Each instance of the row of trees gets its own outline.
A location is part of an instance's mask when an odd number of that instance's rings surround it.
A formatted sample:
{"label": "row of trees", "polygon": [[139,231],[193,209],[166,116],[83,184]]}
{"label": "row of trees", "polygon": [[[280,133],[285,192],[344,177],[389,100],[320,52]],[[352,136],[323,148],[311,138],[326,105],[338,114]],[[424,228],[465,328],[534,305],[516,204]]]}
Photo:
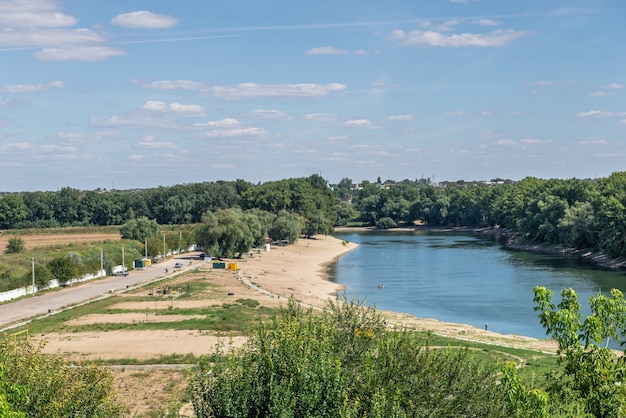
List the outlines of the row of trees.
{"label": "row of trees", "polygon": [[121,225],[131,220],[144,217],[162,225],[176,225],[201,222],[204,214],[230,209],[243,211],[262,210],[277,216],[281,213],[297,214],[303,218],[301,233],[309,235],[330,233],[335,225],[343,225],[357,217],[365,224],[388,228],[421,221],[431,225],[507,228],[532,242],[558,244],[579,248],[599,248],[612,257],[626,256],[626,172],[619,172],[596,181],[572,179],[567,180],[526,178],[516,183],[487,184],[459,182],[434,185],[424,180],[377,183],[364,182],[362,188],[355,189],[350,179],[342,179],[332,191],[321,176],[315,175],[305,178],[288,179],[255,185],[244,181],[199,183],[132,191],[80,191],[66,187],[57,192],[37,192],[6,194],[0,198],[0,229],[34,226],[81,225]]}
{"label": "row of trees", "polygon": [[222,209],[237,208],[244,210],[256,208],[276,213],[282,210],[299,213],[311,222],[310,228],[332,228],[336,219],[334,195],[320,176],[313,175],[307,178],[290,179],[255,185],[242,180],[196,183],[148,189],[123,191],[82,191],[67,187],[55,192],[27,192],[6,194],[0,198],[0,229],[36,227],[103,225],[120,225],[132,219],[143,217],[154,220],[160,225],[198,223],[204,214]]}
{"label": "row of trees", "polygon": [[578,248],[598,248],[612,257],[626,256],[626,172],[619,172],[596,181],[573,179],[563,180],[555,179],[545,180],[529,177],[518,182],[493,185],[478,183],[445,183],[436,187],[423,181],[404,181],[396,183],[389,187],[366,183],[362,190],[353,192],[353,205],[359,212],[360,219],[367,224],[385,228],[422,221],[430,225],[506,228],[526,240],[536,243],[558,244]]}

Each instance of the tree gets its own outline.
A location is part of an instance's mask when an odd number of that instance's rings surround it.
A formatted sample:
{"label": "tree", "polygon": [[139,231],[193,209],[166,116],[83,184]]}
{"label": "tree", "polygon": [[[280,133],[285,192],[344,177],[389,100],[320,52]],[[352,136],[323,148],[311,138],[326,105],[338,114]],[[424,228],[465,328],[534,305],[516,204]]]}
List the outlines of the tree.
{"label": "tree", "polygon": [[27,209],[22,197],[16,194],[8,194],[0,197],[0,229],[7,229],[12,228],[17,224],[27,219]]}
{"label": "tree", "polygon": [[64,285],[65,284],[73,279],[77,278],[79,274],[79,270],[78,266],[71,257],[67,256],[62,257],[58,257],[54,258],[48,262],[48,267],[55,279],[57,279],[60,285]]}
{"label": "tree", "polygon": [[244,253],[248,252],[258,238],[258,234],[262,232],[261,228],[256,217],[245,215],[239,210],[232,209],[218,210],[215,214],[207,213],[203,218],[203,222],[196,232],[196,242],[208,252],[218,257],[241,257]]}
{"label": "tree", "polygon": [[5,250],[5,254],[14,254],[22,252],[24,249],[24,240],[20,237],[13,237],[8,240],[7,246]]}
{"label": "tree", "polygon": [[146,239],[152,238],[158,234],[159,228],[158,224],[155,220],[151,220],[146,217],[142,217],[134,219],[127,222],[120,227],[120,233],[122,238],[126,239],[143,241]]}
{"label": "tree", "polygon": [[298,214],[282,211],[274,221],[271,228],[270,227],[269,236],[274,240],[287,240],[291,243],[295,242],[299,237],[303,230],[305,220]]}
{"label": "tree", "polygon": [[[582,320],[577,294],[571,288],[562,290],[560,302],[556,305],[552,302],[553,292],[542,286],[538,286],[533,289],[534,294],[535,310],[540,312],[540,320],[549,335],[558,342],[558,360],[566,367],[561,371],[553,371],[550,377],[551,382],[548,388],[550,394],[571,403],[582,403],[586,412],[596,417],[623,416],[626,403],[626,388],[623,384],[626,374],[623,356],[615,354],[608,346],[608,339],[613,338],[619,340],[626,327],[626,302],[621,292],[616,289],[611,290],[610,296],[599,294],[589,298],[591,314]],[[600,345],[606,342],[605,347]]]}

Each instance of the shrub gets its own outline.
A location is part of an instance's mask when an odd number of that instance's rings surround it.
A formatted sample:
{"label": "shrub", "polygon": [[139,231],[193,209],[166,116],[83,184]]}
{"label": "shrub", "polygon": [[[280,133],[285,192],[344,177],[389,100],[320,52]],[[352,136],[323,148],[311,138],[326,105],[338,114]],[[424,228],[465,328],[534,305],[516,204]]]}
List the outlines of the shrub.
{"label": "shrub", "polygon": [[495,383],[496,367],[477,362],[468,349],[434,349],[419,342],[417,334],[407,330],[386,331],[383,320],[376,310],[353,301],[332,303],[320,314],[302,308],[290,299],[288,307],[269,322],[258,326],[247,347],[235,351],[233,355],[225,355],[222,347],[212,356],[204,358],[190,385],[195,412],[198,417],[259,417],[270,416],[293,417],[358,417],[469,416],[510,416],[502,392]]}
{"label": "shrub", "polygon": [[22,252],[24,249],[24,242],[22,238],[20,237],[13,237],[9,239],[5,252],[7,254],[13,254]]}

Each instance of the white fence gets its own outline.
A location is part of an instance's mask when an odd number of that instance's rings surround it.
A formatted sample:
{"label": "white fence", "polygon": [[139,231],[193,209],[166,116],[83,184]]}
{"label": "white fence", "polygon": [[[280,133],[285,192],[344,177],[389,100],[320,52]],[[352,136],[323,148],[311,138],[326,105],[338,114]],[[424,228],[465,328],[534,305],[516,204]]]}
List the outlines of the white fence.
{"label": "white fence", "polygon": [[[0,293],[0,302],[4,302],[18,298],[24,296],[33,294],[33,286],[24,287],[16,289],[5,292]],[[73,279],[66,283],[66,285],[70,286],[75,283],[80,283],[102,277],[106,276],[106,270],[100,270],[93,274],[88,274],[75,279]],[[54,288],[59,287],[59,282],[55,279],[50,281],[47,288]],[[38,290],[37,286],[35,286],[34,290],[35,294]]]}

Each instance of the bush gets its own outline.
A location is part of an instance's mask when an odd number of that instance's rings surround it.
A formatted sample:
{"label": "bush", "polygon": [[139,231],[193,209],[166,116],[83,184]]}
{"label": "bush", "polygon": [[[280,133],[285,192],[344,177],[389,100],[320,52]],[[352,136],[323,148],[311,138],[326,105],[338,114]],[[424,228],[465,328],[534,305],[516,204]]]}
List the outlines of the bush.
{"label": "bush", "polygon": [[24,249],[24,242],[22,238],[20,237],[13,237],[9,239],[5,252],[5,254],[14,254],[22,252]]}
{"label": "bush", "polygon": [[[5,339],[0,342],[0,363],[4,368],[3,384],[19,389],[20,396],[13,396],[11,400],[11,410],[22,412],[28,417],[45,417],[49,418],[74,417],[115,418],[123,415],[124,408],[114,396],[113,375],[101,368],[89,366],[73,367],[64,363],[60,357],[44,355],[41,351],[41,346],[27,341],[15,342]],[[2,403],[0,397],[0,413]]]}
{"label": "bush", "polygon": [[355,302],[330,304],[321,315],[302,309],[291,299],[288,307],[267,324],[260,324],[247,346],[231,355],[225,355],[222,349],[201,361],[201,366],[191,383],[192,400],[197,417],[273,416],[290,417],[356,417],[471,416],[511,416],[502,392],[497,385],[495,367],[476,361],[467,349],[433,349],[419,342],[417,334],[410,331],[388,331],[377,311]]}

